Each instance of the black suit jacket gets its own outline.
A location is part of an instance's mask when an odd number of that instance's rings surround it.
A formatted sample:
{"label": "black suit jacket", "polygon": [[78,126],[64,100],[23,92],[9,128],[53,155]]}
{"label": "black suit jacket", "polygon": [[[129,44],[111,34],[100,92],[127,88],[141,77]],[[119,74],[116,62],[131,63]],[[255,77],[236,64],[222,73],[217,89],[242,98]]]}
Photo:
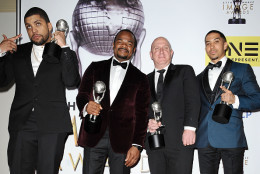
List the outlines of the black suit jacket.
{"label": "black suit jacket", "polygon": [[12,81],[14,81],[16,85],[16,89],[14,99],[11,108],[9,122],[9,132],[21,130],[31,113],[33,108],[36,116],[37,125],[40,132],[72,132],[72,128],[70,116],[66,101],[65,92],[65,87],[76,87],[80,82],[80,77],[79,75],[76,54],[68,48],[63,48],[61,57],[59,62],[54,63],[50,63],[43,59],[38,69],[36,76],[34,76],[31,61],[32,42],[20,45],[19,44],[16,53],[5,56],[0,59],[0,87],[3,87],[7,85]]}
{"label": "black suit jacket", "polygon": [[[164,137],[165,141],[165,148],[172,149],[179,149],[184,147],[182,141],[182,135],[184,130],[184,126],[189,126],[197,128],[198,123],[198,119],[200,107],[200,100],[198,84],[196,78],[194,71],[192,67],[188,65],[176,65],[170,64],[164,80],[163,95],[161,103],[162,111],[162,124],[165,125]],[[150,105],[149,118],[153,120],[154,116],[151,106],[153,102],[157,101],[156,97],[155,86],[154,78],[155,72],[151,72],[153,73],[148,74],[149,83],[151,88],[151,101]],[[151,152],[150,151],[148,141],[146,141],[146,145],[147,153]],[[151,135],[149,132],[147,136]]]}
{"label": "black suit jacket", "polygon": [[115,99],[110,106],[110,93],[109,84],[111,59],[103,61],[97,62],[92,62],[84,73],[77,97],[77,105],[81,113],[86,104],[93,99],[93,86],[96,81],[103,81],[106,85],[106,90],[105,95],[101,103],[102,109],[99,115],[102,119],[102,123],[100,132],[96,134],[88,134],[84,129],[84,120],[83,118],[78,141],[79,145],[85,147],[85,146],[94,147],[103,136],[107,128],[109,131],[110,141],[114,152],[119,153],[127,153],[127,152],[133,144],[138,144],[144,146],[144,140],[145,138],[148,120],[148,107],[150,99],[150,93],[148,80],[145,74],[144,74],[130,63],[124,79]]}

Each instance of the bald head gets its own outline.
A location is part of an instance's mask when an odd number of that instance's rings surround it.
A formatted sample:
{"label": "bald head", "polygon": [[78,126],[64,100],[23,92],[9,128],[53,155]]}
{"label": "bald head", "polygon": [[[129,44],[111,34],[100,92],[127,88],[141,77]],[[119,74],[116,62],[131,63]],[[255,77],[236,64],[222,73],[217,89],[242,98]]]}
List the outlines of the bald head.
{"label": "bald head", "polygon": [[154,63],[155,68],[160,70],[161,69],[162,69],[169,65],[171,62],[173,54],[173,51],[169,42],[166,38],[162,37],[157,37],[153,42],[151,46],[150,56]]}
{"label": "bald head", "polygon": [[172,49],[171,46],[170,42],[164,37],[160,36],[161,37],[157,37],[156,40],[155,38],[151,45],[151,51],[154,45],[157,41],[163,40],[168,43],[169,48]]}

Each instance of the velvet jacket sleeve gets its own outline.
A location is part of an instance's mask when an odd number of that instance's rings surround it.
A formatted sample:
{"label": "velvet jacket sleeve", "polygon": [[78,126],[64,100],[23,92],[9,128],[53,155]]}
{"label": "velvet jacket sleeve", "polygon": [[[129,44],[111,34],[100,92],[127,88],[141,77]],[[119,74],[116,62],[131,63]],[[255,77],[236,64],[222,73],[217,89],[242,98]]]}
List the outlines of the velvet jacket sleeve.
{"label": "velvet jacket sleeve", "polygon": [[68,47],[64,48],[62,48],[61,59],[60,59],[62,67],[62,79],[66,87],[70,87],[70,88],[74,87],[78,87],[78,86],[80,82],[80,77],[79,72],[78,63],[76,55],[77,54]]}
{"label": "velvet jacket sleeve", "polygon": [[13,55],[8,54],[10,55],[6,55],[2,57],[0,57],[0,87],[4,87],[11,83],[14,79],[14,75],[12,63],[12,57]]}
{"label": "velvet jacket sleeve", "polygon": [[93,76],[94,74],[94,69],[93,64],[92,62],[86,70],[82,78],[82,80],[79,88],[77,97],[76,98],[77,105],[80,112],[80,116],[82,117],[83,116],[83,112],[82,111],[85,105],[89,102],[92,97],[92,90],[94,82]]}
{"label": "velvet jacket sleeve", "polygon": [[146,76],[144,76],[144,78],[141,82],[141,83],[137,92],[136,99],[135,107],[136,121],[134,133],[134,136],[132,144],[137,144],[142,146],[143,148],[144,146],[144,140],[146,135],[148,120],[148,109],[150,101],[150,89],[148,80]]}

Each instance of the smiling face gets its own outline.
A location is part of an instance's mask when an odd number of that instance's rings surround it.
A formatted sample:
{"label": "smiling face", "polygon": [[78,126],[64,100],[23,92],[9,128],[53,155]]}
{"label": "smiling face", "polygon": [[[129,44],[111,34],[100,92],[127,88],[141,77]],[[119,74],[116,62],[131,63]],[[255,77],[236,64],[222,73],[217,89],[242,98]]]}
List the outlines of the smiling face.
{"label": "smiling face", "polygon": [[125,31],[123,31],[119,33],[115,39],[114,43],[113,44],[114,55],[119,62],[120,62],[131,59],[132,56],[135,51],[135,47],[134,44],[135,40],[133,35],[129,32]]}
{"label": "smiling face", "polygon": [[221,37],[219,33],[211,33],[207,35],[205,39],[205,49],[207,54],[213,63],[216,63],[225,56],[225,52],[228,47],[228,45],[226,41]]}
{"label": "smiling face", "polygon": [[50,41],[51,39],[51,34],[52,26],[50,22],[48,24],[42,17],[41,19],[40,15],[33,15],[26,18],[25,19],[25,26],[29,37],[32,42],[36,45],[43,45]]}
{"label": "smiling face", "polygon": [[155,68],[159,69],[159,70],[164,68],[171,63],[172,58],[173,54],[173,50],[171,48],[170,44],[167,39],[163,38],[164,37],[159,37],[154,40],[151,47],[150,56],[154,63],[155,67]]}

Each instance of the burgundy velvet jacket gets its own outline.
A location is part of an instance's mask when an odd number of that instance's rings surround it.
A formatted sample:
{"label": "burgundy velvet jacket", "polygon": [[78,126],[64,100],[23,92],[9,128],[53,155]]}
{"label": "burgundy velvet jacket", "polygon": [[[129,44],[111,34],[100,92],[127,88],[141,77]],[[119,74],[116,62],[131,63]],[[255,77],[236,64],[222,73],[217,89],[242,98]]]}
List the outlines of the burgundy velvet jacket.
{"label": "burgundy velvet jacket", "polygon": [[109,85],[110,69],[112,58],[108,60],[97,62],[92,62],[84,73],[76,100],[81,115],[82,117],[82,111],[86,103],[92,100],[93,102],[93,86],[96,81],[103,81],[106,85],[106,90],[104,98],[100,103],[103,109],[101,111],[99,117],[102,117],[102,124],[100,133],[94,134],[88,134],[84,129],[84,117],[82,120],[78,142],[79,145],[83,147],[87,146],[90,147],[94,147],[103,136],[108,127],[112,149],[117,153],[127,153],[127,152],[133,144],[138,144],[144,146],[144,142],[148,123],[148,109],[150,98],[149,82],[145,74],[144,74],[130,63],[123,82],[112,104],[110,106],[110,92]]}

